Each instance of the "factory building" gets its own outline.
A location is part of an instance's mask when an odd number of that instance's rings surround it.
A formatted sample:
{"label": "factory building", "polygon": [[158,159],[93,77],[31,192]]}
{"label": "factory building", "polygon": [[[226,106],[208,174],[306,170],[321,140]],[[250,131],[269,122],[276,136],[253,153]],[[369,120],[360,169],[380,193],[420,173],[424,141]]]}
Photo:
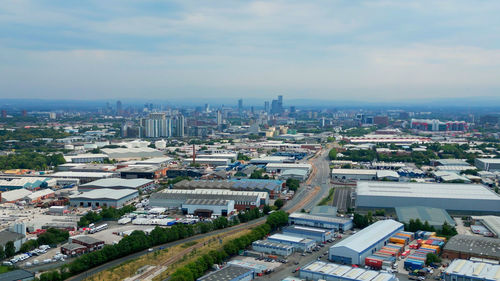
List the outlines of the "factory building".
{"label": "factory building", "polygon": [[295,159],[294,158],[279,156],[264,156],[266,157],[255,158],[250,160],[250,164],[259,165],[267,165],[271,163],[294,163],[295,161]]}
{"label": "factory building", "polygon": [[189,214],[198,216],[203,217],[211,217],[212,215],[223,216],[227,216],[233,214],[235,210],[234,206],[235,202],[233,200],[213,199],[187,199],[181,206],[183,214]]}
{"label": "factory building", "polygon": [[36,190],[40,188],[52,187],[56,185],[56,180],[54,179],[42,177],[13,177],[10,176],[6,177],[0,177],[0,191],[8,191],[17,189],[21,189]]}
{"label": "factory building", "polygon": [[[215,158],[200,158],[196,157],[194,162],[197,164],[203,164],[213,166],[226,166],[230,164],[232,162],[228,159],[221,158],[223,159]],[[191,158],[187,158],[183,160],[184,164],[189,165],[193,164],[193,159]]]}
{"label": "factory building", "polygon": [[242,191],[236,191],[216,189],[197,189],[193,190],[175,189],[167,189],[160,192],[154,193],[150,196],[150,206],[154,207],[177,208],[181,208],[182,204],[186,202],[189,199],[213,199],[230,200],[234,201],[234,208],[238,210],[247,210],[255,208],[259,208],[269,203],[269,194],[266,192]]}
{"label": "factory building", "polygon": [[280,180],[249,179],[242,179],[240,180],[194,180],[192,181],[188,180],[184,180],[175,184],[173,187],[175,189],[195,189],[199,188],[208,189],[227,189],[237,191],[251,191],[268,192],[270,198],[278,198],[281,193],[282,189],[285,185],[285,182]]}
{"label": "factory building", "polygon": [[267,173],[282,173],[288,170],[301,170],[306,171],[308,175],[310,173],[312,169],[312,165],[311,164],[303,163],[268,163],[265,168]]}
{"label": "factory building", "polygon": [[69,243],[65,244],[66,245],[61,246],[61,253],[70,256],[76,256],[85,253],[91,252],[100,249],[104,246],[104,241],[88,236],[82,235],[69,238]]}
{"label": "factory building", "polygon": [[332,169],[331,175],[333,179],[342,180],[376,180],[377,178],[377,170],[361,169]]}
{"label": "factory building", "polygon": [[289,225],[297,225],[313,227],[327,229],[329,230],[343,232],[352,229],[353,225],[352,220],[350,219],[338,217],[323,216],[306,214],[307,213],[293,213],[289,215]]}
{"label": "factory building", "polygon": [[357,208],[391,208],[409,206],[421,206],[437,208],[463,213],[500,213],[500,195],[495,193],[485,186],[476,184],[455,184],[433,183],[417,183],[358,181],[355,195]]}
{"label": "factory building", "polygon": [[313,261],[300,269],[299,276],[307,280],[343,281],[396,281],[398,280],[395,275],[387,273],[383,273],[371,270],[367,270],[360,268],[356,268],[348,266],[324,262],[322,261]]}
{"label": "factory building", "polygon": [[282,172],[279,176],[279,179],[284,180],[290,179],[295,179],[300,181],[304,181],[308,178],[309,174],[307,171],[299,169],[289,169],[291,170],[286,170]]}
{"label": "factory building", "polygon": [[81,172],[65,171],[61,171],[63,172],[58,172],[51,174],[50,173],[50,177],[57,179],[55,180],[64,179],[78,179],[82,185],[83,184],[86,183],[100,179],[107,178],[117,177],[117,173],[107,172]]}
{"label": "factory building", "polygon": [[70,205],[74,207],[90,207],[94,208],[99,207],[109,207],[120,208],[129,202],[133,200],[139,196],[138,190],[132,189],[122,189],[118,190],[106,188],[102,189],[98,189],[82,193],[77,195],[73,195],[69,196],[70,201]]}
{"label": "factory building", "polygon": [[500,265],[482,262],[477,262],[461,259],[454,259],[450,264],[444,271],[442,275],[444,281],[475,281],[479,280],[490,281],[496,281],[500,280]]}
{"label": "factory building", "polygon": [[440,229],[445,222],[449,225],[454,226],[457,224],[444,209],[428,207],[416,206],[405,206],[401,207],[396,207],[395,210],[399,222],[408,223],[412,220],[419,220],[422,222],[427,222],[436,229]]}
{"label": "factory building", "polygon": [[309,251],[313,249],[316,245],[316,242],[310,239],[303,238],[295,236],[280,234],[275,234],[268,237],[267,241],[272,242],[279,243],[292,246],[297,251]]}
{"label": "factory building", "polygon": [[122,179],[158,179],[165,176],[167,168],[159,166],[153,165],[139,165],[135,166],[130,166],[122,168],[118,170]]}
{"label": "factory building", "polygon": [[472,257],[496,260],[500,260],[500,251],[497,250],[500,249],[500,240],[496,238],[483,237],[474,235],[457,235],[450,238],[443,248],[442,257],[449,259],[469,259]]}
{"label": "factory building", "polygon": [[196,158],[201,159],[227,159],[231,162],[232,162],[236,161],[237,157],[237,154],[235,153],[216,153],[214,154],[196,154]]}
{"label": "factory building", "polygon": [[283,234],[293,236],[310,239],[320,243],[326,242],[328,240],[333,238],[333,231],[330,230],[317,228],[301,226],[296,225],[292,225],[283,229]]}
{"label": "factory building", "polygon": [[264,240],[253,241],[252,246],[253,250],[259,252],[272,255],[277,255],[281,256],[286,257],[290,255],[294,252],[294,247],[290,245],[279,243],[272,242],[265,240]]}
{"label": "factory building", "polygon": [[21,189],[17,189],[0,193],[0,202],[3,203],[14,203],[19,201],[22,200],[28,196],[32,194],[32,192],[23,188]]}
{"label": "factory building", "polygon": [[42,189],[35,192],[25,197],[26,201],[29,203],[36,203],[49,198],[54,198],[55,196],[55,192],[52,190],[48,188],[46,189]]}
{"label": "factory building", "polygon": [[379,250],[388,243],[389,238],[398,232],[403,231],[404,227],[403,224],[393,220],[381,220],[383,221],[378,221],[334,245],[329,250],[329,260],[337,263],[348,264],[364,265],[365,259],[366,257],[371,255],[378,250]]}
{"label": "factory building", "polygon": [[135,189],[143,191],[146,190],[150,190],[155,188],[155,184],[153,180],[147,179],[131,179],[111,178],[106,179],[102,179],[87,183],[79,186],[77,191],[84,192],[93,190],[106,188],[119,190],[122,189]]}
{"label": "factory building", "polygon": [[478,169],[486,171],[495,172],[499,172],[500,170],[500,159],[498,158],[476,158],[475,161],[475,165]]}
{"label": "factory building", "polygon": [[473,216],[472,218],[474,222],[478,222],[485,226],[495,237],[499,238],[500,236],[500,217],[498,216]]}
{"label": "factory building", "polygon": [[147,147],[130,147],[126,148],[104,148],[100,150],[105,153],[109,158],[119,161],[141,160],[142,159],[162,157],[164,156],[163,152],[159,150],[153,148]]}

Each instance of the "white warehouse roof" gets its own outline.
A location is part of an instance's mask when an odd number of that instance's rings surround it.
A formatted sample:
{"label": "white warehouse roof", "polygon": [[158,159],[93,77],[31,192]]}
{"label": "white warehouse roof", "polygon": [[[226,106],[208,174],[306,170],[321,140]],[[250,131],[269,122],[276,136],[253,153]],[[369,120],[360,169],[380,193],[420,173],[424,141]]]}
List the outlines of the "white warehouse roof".
{"label": "white warehouse roof", "polygon": [[118,190],[114,189],[110,189],[104,188],[105,189],[100,189],[94,190],[87,192],[85,192],[81,194],[69,196],[70,199],[88,199],[92,200],[92,199],[96,200],[103,199],[118,200],[120,199],[138,192],[137,190],[133,189],[122,189]]}
{"label": "white warehouse roof", "polygon": [[303,240],[307,240],[307,239],[299,237],[289,235],[279,234],[275,234],[270,236],[269,235],[268,239],[274,239],[278,240],[287,241],[295,243],[299,243],[303,241]]}
{"label": "white warehouse roof", "polygon": [[355,234],[347,238],[332,246],[331,248],[345,247],[353,250],[359,253],[370,247],[378,241],[383,237],[395,231],[404,224],[398,222],[394,220],[387,220],[378,221],[367,227]]}
{"label": "white warehouse roof", "polygon": [[26,189],[22,188],[20,189],[19,189],[3,192],[1,193],[1,197],[2,201],[8,202],[12,201],[16,201],[22,199],[31,194],[32,194],[32,192]]}

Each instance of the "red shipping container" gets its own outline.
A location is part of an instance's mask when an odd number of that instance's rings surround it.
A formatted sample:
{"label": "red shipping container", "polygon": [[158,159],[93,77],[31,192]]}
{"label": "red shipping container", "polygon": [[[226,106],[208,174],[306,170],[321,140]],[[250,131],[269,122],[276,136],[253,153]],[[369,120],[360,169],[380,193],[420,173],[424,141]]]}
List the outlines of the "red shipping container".
{"label": "red shipping container", "polygon": [[375,268],[381,268],[382,266],[383,261],[382,260],[368,257],[366,258],[365,259],[365,265]]}

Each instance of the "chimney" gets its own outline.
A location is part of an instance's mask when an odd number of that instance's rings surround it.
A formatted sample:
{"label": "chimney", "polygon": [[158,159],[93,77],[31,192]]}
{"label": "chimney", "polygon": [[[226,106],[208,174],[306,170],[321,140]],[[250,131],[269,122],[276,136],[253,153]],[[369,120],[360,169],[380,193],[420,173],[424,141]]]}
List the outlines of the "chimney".
{"label": "chimney", "polygon": [[193,144],[193,166],[195,163],[196,155],[195,144]]}

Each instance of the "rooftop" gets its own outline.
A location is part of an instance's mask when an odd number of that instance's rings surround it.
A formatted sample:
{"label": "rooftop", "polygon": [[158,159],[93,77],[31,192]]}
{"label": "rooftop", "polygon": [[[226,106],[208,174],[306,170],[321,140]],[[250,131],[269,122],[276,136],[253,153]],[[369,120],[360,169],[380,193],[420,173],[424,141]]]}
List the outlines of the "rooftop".
{"label": "rooftop", "polygon": [[307,240],[303,238],[290,235],[278,234],[274,234],[270,236],[269,235],[268,239],[273,239],[278,240],[287,241],[295,243],[299,243],[304,241],[302,240]]}
{"label": "rooftop", "polygon": [[293,225],[286,228],[284,229],[294,229],[307,231],[311,232],[324,233],[329,232],[329,230],[317,228],[310,227],[306,227],[297,225]]}
{"label": "rooftop", "polygon": [[476,158],[475,160],[490,164],[500,164],[500,158]]}
{"label": "rooftop", "polygon": [[210,205],[221,206],[225,206],[228,204],[228,200],[218,199],[201,199],[197,198],[199,199],[187,199],[184,203],[184,204],[191,205]]}
{"label": "rooftop", "polygon": [[365,281],[383,281],[394,280],[395,276],[391,274],[385,273],[380,273],[376,271],[359,268],[355,268],[348,266],[331,263],[320,261],[314,261],[301,268],[302,271],[306,271],[318,273],[331,277],[338,277],[334,279],[337,279],[341,276],[345,279]]}
{"label": "rooftop", "polygon": [[284,248],[289,249],[293,249],[293,246],[288,245],[286,244],[274,242],[269,241],[265,240],[256,240],[258,241],[254,241],[252,244],[262,245],[269,246]]}
{"label": "rooftop", "polygon": [[500,265],[496,265],[480,262],[475,262],[467,260],[459,259],[455,259],[446,269],[443,273],[450,275],[458,275],[470,277],[471,280],[500,280]]}
{"label": "rooftop", "polygon": [[377,196],[400,197],[414,197],[431,198],[464,199],[475,199],[496,200],[500,203],[500,196],[483,185],[475,184],[455,184],[433,183],[419,183],[397,182],[386,182],[364,181],[358,181],[356,190],[357,196]]}
{"label": "rooftop", "polygon": [[197,281],[230,281],[253,270],[251,269],[233,265],[229,265],[219,270],[209,273],[208,274],[197,279]]}
{"label": "rooftop", "polygon": [[5,230],[0,232],[0,245],[5,246],[6,243],[10,241],[15,241],[20,239],[24,237],[22,234],[14,232],[7,230]]}
{"label": "rooftop", "polygon": [[357,252],[362,252],[374,244],[383,237],[403,226],[403,224],[393,220],[384,220],[378,221],[365,228],[361,230],[357,233],[347,238],[342,240],[338,243],[332,246],[331,248],[344,247],[349,248]]}
{"label": "rooftop", "polygon": [[376,175],[378,170],[366,169],[332,169],[332,174],[348,174],[367,175],[371,175],[375,176]]}
{"label": "rooftop", "polygon": [[66,244],[61,246],[61,247],[66,249],[70,251],[71,251],[84,248],[85,250],[86,248],[86,247],[80,244],[72,243],[68,243]]}
{"label": "rooftop", "polygon": [[454,221],[444,209],[428,207],[420,206],[406,206],[404,207],[397,207],[395,208],[397,216],[399,221],[407,223],[412,219],[418,219],[422,222],[428,221],[430,225],[437,226],[441,226],[445,221],[450,225],[456,225],[455,221]]}
{"label": "rooftop", "polygon": [[321,221],[325,221],[331,223],[345,223],[347,222],[351,220],[347,218],[335,217],[330,217],[326,216],[314,215],[304,213],[300,213],[296,212],[289,215],[289,218],[297,218],[310,220]]}
{"label": "rooftop", "polygon": [[111,178],[107,178],[105,179],[101,179],[84,184],[80,185],[80,187],[99,187],[103,188],[108,187],[127,187],[131,189],[134,189],[153,182],[153,180],[145,179],[131,179]]}
{"label": "rooftop", "polygon": [[444,246],[444,250],[447,250],[459,252],[466,252],[475,255],[492,257],[500,259],[500,239],[484,237],[479,236],[461,235],[456,235],[451,238]]}
{"label": "rooftop", "polygon": [[90,236],[84,235],[77,235],[79,236],[74,236],[69,238],[73,241],[79,241],[86,244],[95,244],[103,242],[103,241]]}
{"label": "rooftop", "polygon": [[2,201],[8,201],[6,202],[15,201],[22,199],[31,194],[32,194],[32,192],[26,189],[22,188],[18,189],[17,189],[4,192],[1,193],[1,197]]}
{"label": "rooftop", "polygon": [[23,280],[31,278],[34,278],[35,274],[26,270],[20,269],[12,271],[11,271],[0,274],[0,280],[5,281],[14,281]]}
{"label": "rooftop", "polygon": [[481,220],[484,225],[492,232],[498,237],[500,237],[500,216],[476,216],[472,219]]}
{"label": "rooftop", "polygon": [[98,189],[82,193],[83,194],[72,195],[68,197],[71,199],[76,199],[80,200],[85,199],[103,199],[118,200],[124,197],[131,195],[135,193],[138,193],[138,191],[134,189],[122,189],[118,190],[114,189],[104,188],[102,189]]}
{"label": "rooftop", "polygon": [[75,178],[107,178],[112,177],[116,174],[108,172],[81,172],[67,171],[63,171],[61,172],[57,172],[49,175],[52,177],[61,177],[68,178],[66,177]]}

